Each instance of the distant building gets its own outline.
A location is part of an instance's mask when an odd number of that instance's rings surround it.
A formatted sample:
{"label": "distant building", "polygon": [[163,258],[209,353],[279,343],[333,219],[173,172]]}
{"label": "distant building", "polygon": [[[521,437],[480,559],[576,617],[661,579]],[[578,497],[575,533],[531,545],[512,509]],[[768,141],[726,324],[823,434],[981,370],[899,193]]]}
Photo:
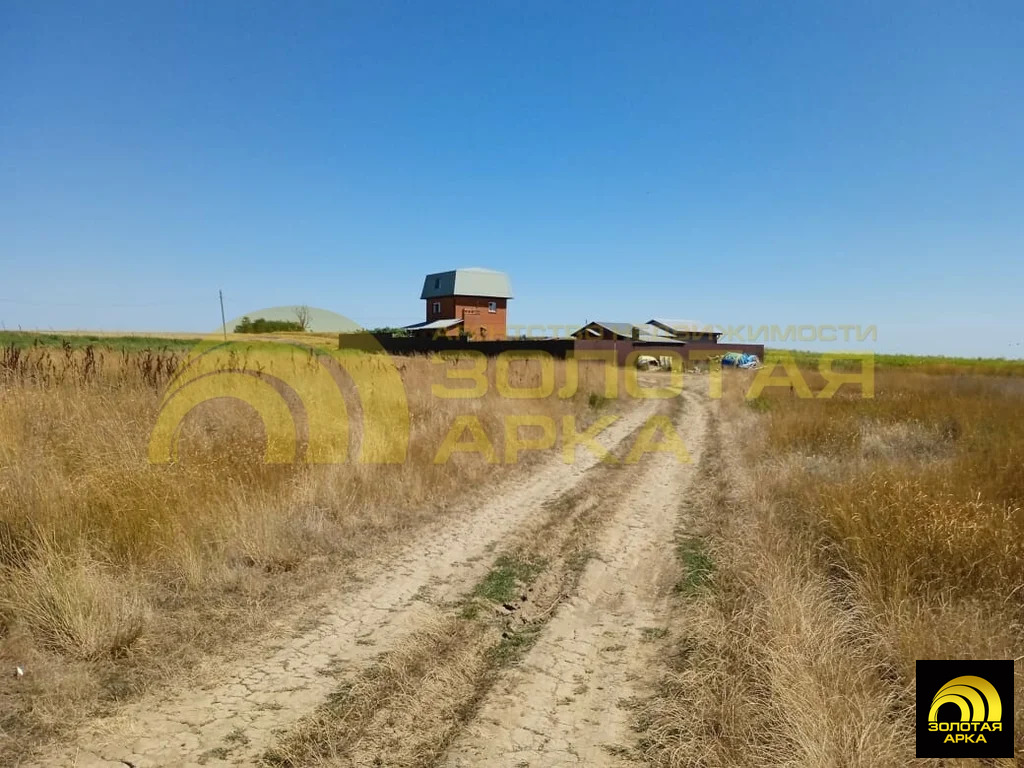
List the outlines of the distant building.
{"label": "distant building", "polygon": [[426,321],[405,327],[415,336],[430,336],[465,337],[475,340],[498,340],[506,338],[507,326],[507,301],[512,298],[509,278],[505,273],[473,267],[426,275],[420,299],[425,300]]}
{"label": "distant building", "polygon": [[651,343],[666,343],[671,344],[682,343],[671,335],[647,324],[638,324],[618,322],[598,321],[591,321],[570,335],[579,341],[618,340]]}
{"label": "distant building", "polygon": [[653,319],[643,323],[633,323],[598,321],[592,321],[570,334],[574,338],[582,341],[607,340],[626,340],[645,343],[683,343],[692,341],[717,343],[722,334],[707,327],[687,321]]}

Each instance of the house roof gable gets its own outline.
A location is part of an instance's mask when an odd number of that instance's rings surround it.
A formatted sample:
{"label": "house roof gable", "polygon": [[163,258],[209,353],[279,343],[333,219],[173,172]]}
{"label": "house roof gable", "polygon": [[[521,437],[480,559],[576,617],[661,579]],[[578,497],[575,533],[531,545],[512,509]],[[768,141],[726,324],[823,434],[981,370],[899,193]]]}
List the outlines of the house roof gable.
{"label": "house roof gable", "polygon": [[425,278],[420,299],[429,299],[453,296],[475,296],[491,298],[513,298],[509,278],[506,273],[477,267],[471,267],[429,274]]}

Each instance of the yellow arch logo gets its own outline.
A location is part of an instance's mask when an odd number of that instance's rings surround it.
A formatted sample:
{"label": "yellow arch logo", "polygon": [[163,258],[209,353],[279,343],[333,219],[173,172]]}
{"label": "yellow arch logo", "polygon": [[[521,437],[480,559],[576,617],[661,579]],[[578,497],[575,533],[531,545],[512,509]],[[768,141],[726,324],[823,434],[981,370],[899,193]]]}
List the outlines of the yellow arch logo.
{"label": "yellow arch logo", "polygon": [[[177,460],[181,428],[188,414],[201,404],[225,397],[241,401],[254,408],[264,426],[266,437],[265,461],[269,463],[341,463],[348,460],[350,437],[359,444],[358,463],[401,463],[406,459],[409,433],[409,412],[403,383],[396,365],[369,333],[358,333],[341,351],[310,347],[294,340],[256,338],[251,341],[224,341],[209,337],[191,350],[166,391],[150,439],[148,454],[151,463],[167,463]],[[362,418],[359,432],[351,437],[344,388],[354,387]]]}
{"label": "yellow arch logo", "polygon": [[951,680],[942,687],[933,698],[928,716],[929,722],[936,722],[938,710],[944,704],[951,703],[957,705],[960,711],[960,722],[1002,721],[1002,705],[1000,697],[995,687],[986,680],[977,676],[961,676]]}

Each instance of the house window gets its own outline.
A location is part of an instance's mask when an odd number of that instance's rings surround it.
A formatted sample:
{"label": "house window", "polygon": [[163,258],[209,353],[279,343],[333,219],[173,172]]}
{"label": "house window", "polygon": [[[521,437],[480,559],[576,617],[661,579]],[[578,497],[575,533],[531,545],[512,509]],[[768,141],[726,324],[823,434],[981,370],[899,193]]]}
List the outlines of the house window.
{"label": "house window", "polygon": [[441,303],[439,302],[433,302],[432,309],[433,313],[435,314],[439,314],[441,310]]}
{"label": "house window", "polygon": [[488,304],[488,309],[489,313],[496,313],[497,309],[497,301],[489,301]]}
{"label": "house window", "polygon": [[440,286],[440,280],[439,278],[435,278],[434,285],[434,290],[438,290]]}

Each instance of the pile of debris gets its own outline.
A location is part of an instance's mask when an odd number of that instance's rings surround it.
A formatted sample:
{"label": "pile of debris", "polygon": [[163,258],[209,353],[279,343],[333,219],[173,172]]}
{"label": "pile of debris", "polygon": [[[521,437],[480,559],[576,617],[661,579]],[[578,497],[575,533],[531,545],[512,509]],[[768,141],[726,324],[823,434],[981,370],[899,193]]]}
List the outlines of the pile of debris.
{"label": "pile of debris", "polygon": [[761,367],[760,359],[755,355],[736,352],[729,352],[722,356],[721,362],[722,366],[732,366],[743,369],[755,369]]}

